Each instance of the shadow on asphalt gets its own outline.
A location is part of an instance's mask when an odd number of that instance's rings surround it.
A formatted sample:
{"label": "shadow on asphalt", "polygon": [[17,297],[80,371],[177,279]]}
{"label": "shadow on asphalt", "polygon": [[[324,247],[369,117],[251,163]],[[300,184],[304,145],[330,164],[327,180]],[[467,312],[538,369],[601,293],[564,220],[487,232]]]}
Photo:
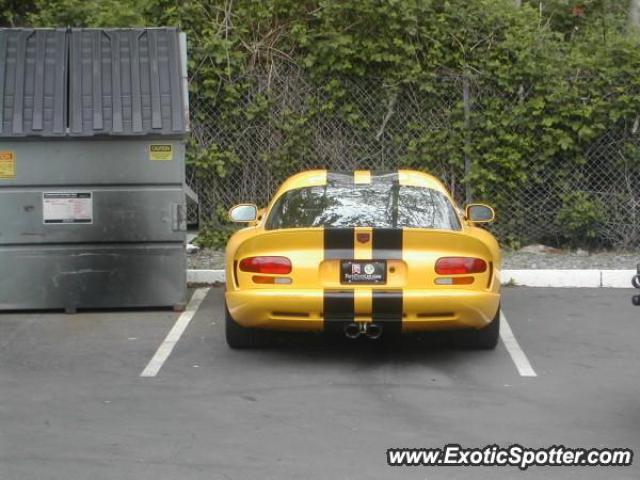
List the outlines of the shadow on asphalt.
{"label": "shadow on asphalt", "polygon": [[361,338],[353,340],[337,336],[326,336],[321,334],[281,333],[274,334],[267,345],[256,349],[240,351],[244,355],[258,352],[260,357],[279,357],[298,362],[351,363],[365,363],[371,366],[387,363],[391,360],[396,364],[403,364],[451,362],[456,357],[466,356],[493,355],[492,351],[471,350],[453,346],[449,332],[436,332],[434,333],[406,335],[390,339],[381,338],[376,340]]}

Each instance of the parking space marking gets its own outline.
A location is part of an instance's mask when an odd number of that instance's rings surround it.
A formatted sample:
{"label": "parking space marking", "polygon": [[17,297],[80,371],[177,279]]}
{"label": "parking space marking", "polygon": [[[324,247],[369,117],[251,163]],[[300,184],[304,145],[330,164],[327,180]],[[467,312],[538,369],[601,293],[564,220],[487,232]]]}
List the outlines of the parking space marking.
{"label": "parking space marking", "polygon": [[519,345],[507,320],[503,313],[501,312],[501,317],[500,336],[518,371],[521,377],[536,377],[537,375],[531,365],[526,355]]}
{"label": "parking space marking", "polygon": [[171,354],[175,346],[186,329],[209,291],[209,288],[200,288],[195,291],[185,310],[180,316],[154,355],[140,375],[140,377],[155,377]]}

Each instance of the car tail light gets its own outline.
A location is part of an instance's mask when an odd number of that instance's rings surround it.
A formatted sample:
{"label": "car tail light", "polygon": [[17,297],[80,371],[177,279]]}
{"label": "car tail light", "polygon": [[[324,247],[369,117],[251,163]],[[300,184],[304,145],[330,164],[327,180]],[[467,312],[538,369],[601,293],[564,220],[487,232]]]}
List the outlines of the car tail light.
{"label": "car tail light", "polygon": [[435,269],[437,274],[446,275],[480,273],[485,272],[487,268],[487,263],[483,260],[478,258],[464,257],[445,257],[440,259],[436,262]]}
{"label": "car tail light", "polygon": [[292,279],[288,277],[281,277],[263,276],[255,275],[252,277],[252,281],[257,284],[277,284],[286,285],[292,283]]}
{"label": "car tail light", "polygon": [[474,277],[465,276],[463,277],[439,277],[435,279],[434,283],[438,285],[469,285],[473,284],[475,280]]}
{"label": "car tail light", "polygon": [[265,274],[287,274],[291,272],[291,262],[287,257],[273,256],[259,256],[255,257],[251,257],[245,258],[240,261],[239,267],[241,271]]}

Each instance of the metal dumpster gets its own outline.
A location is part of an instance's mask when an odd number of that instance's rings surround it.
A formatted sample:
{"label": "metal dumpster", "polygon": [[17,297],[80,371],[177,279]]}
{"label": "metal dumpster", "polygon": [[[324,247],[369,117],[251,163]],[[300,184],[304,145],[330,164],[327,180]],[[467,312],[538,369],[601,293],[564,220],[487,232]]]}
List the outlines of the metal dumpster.
{"label": "metal dumpster", "polygon": [[186,88],[186,41],[183,34],[172,28],[147,29],[0,29],[0,309],[60,309],[168,306],[180,308],[186,299],[186,270],[185,139],[188,132],[188,100]]}

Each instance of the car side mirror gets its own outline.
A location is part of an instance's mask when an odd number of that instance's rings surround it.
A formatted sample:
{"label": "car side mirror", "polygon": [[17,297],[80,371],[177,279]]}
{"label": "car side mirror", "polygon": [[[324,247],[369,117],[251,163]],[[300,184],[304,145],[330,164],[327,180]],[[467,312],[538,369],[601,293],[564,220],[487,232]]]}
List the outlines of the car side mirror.
{"label": "car side mirror", "polygon": [[490,206],[483,204],[470,204],[466,206],[465,213],[466,218],[470,221],[474,223],[492,223],[495,219],[495,214],[494,210]]}
{"label": "car side mirror", "polygon": [[233,207],[229,210],[229,217],[231,221],[235,222],[244,223],[248,223],[256,221],[258,211],[257,206],[253,204],[240,204]]}

